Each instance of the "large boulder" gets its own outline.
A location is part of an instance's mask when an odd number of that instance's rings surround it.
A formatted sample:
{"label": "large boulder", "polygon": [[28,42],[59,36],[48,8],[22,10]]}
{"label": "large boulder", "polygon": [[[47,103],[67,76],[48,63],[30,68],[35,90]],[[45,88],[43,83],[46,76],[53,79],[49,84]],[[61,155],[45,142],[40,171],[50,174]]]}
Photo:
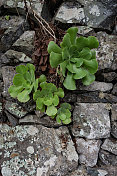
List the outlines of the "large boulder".
{"label": "large boulder", "polygon": [[29,125],[10,127],[8,125],[4,124],[5,125],[0,124],[0,152],[1,158],[0,162],[1,172],[3,176],[21,175],[30,176],[55,175],[59,175],[63,176],[68,175],[68,173],[77,168],[78,164],[78,154],[76,153],[74,145],[69,133],[67,127],[61,127],[57,129],[49,128],[44,127],[40,125],[35,126]]}
{"label": "large boulder", "polygon": [[85,1],[80,0],[74,1],[69,0],[64,2],[63,3],[58,10],[58,11],[55,17],[55,20],[60,22],[69,24],[73,23],[77,23],[83,25],[85,25],[84,24],[94,28],[99,28],[111,30],[112,25],[113,27],[114,22],[114,18],[116,15],[116,9],[117,5],[116,1],[112,1],[110,2],[106,1],[106,3],[104,3],[101,1],[96,0],[92,2],[91,0]]}
{"label": "large boulder", "polygon": [[78,103],[75,108],[73,114],[73,125],[72,132],[74,136],[79,137],[84,137],[88,139],[95,139],[106,138],[110,136],[110,119],[109,115],[108,104],[104,103]]}

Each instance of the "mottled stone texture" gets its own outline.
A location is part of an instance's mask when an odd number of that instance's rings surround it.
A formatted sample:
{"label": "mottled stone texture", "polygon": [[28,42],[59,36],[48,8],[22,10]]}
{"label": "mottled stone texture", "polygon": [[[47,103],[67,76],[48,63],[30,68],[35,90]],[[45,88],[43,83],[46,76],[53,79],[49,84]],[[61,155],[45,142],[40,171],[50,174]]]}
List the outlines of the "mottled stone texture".
{"label": "mottled stone texture", "polygon": [[117,141],[112,138],[108,139],[106,139],[101,147],[102,149],[112,153],[116,155],[117,155]]}
{"label": "mottled stone texture", "polygon": [[117,4],[116,2],[112,2],[110,5],[108,1],[106,4],[106,6],[104,3],[97,0],[93,1],[93,4],[91,0],[89,1],[84,1],[80,0],[78,1],[65,1],[58,10],[58,11],[55,17],[55,20],[64,23],[77,23],[82,25],[84,24],[91,27],[96,28],[101,28],[111,30],[111,26],[113,25],[114,16],[116,16],[116,10]]}
{"label": "mottled stone texture", "polygon": [[0,124],[0,152],[1,158],[0,162],[1,170],[3,176],[14,176],[12,175],[18,176],[22,175],[23,176],[40,176],[59,175],[63,176],[68,175],[69,171],[75,170],[77,168],[78,164],[78,155],[75,150],[75,148],[68,131],[67,127],[60,127],[59,129],[47,128],[40,125],[38,126],[25,126],[9,127],[8,125],[4,125]]}
{"label": "mottled stone texture", "polygon": [[3,95],[5,97],[9,97],[8,89],[10,86],[11,85],[12,85],[14,75],[16,74],[15,67],[9,66],[5,66],[3,67],[2,68],[2,75],[4,84]]}
{"label": "mottled stone texture", "polygon": [[96,165],[97,164],[98,154],[100,147],[101,141],[99,140],[85,140],[81,138],[76,138],[77,150],[77,151],[79,155],[79,161],[80,163],[86,165],[84,166],[88,166],[92,167]]}
{"label": "mottled stone texture", "polygon": [[94,91],[98,91],[105,92],[109,91],[113,88],[113,84],[112,83],[108,83],[95,81],[93,83],[88,86],[81,85],[79,86],[78,84],[78,90],[89,91],[89,92]]}
{"label": "mottled stone texture", "polygon": [[31,56],[33,54],[34,48],[34,41],[35,31],[25,31],[20,37],[13,45],[13,48],[26,54],[27,55]]}
{"label": "mottled stone texture", "polygon": [[110,120],[108,108],[108,104],[100,103],[78,103],[74,110],[73,115],[73,125],[72,132],[74,136],[84,137],[89,139],[93,139],[106,138],[110,136]]}
{"label": "mottled stone texture", "polygon": [[0,17],[0,27],[3,32],[2,33],[1,35],[0,33],[0,52],[2,52],[8,50],[17,39],[22,35],[24,31],[29,29],[29,25],[24,17],[18,16],[10,16],[10,19],[9,20],[5,20],[5,16],[1,16],[3,17]]}

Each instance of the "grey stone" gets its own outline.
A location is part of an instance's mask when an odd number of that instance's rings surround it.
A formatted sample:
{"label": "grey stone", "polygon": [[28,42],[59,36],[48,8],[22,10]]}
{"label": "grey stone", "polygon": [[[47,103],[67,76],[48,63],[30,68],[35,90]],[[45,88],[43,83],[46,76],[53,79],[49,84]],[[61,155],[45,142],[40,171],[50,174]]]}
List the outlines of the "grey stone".
{"label": "grey stone", "polygon": [[65,102],[74,103],[76,102],[77,98],[76,94],[74,94],[69,92],[65,95],[64,100]]}
{"label": "grey stone", "polygon": [[108,83],[95,81],[93,83],[88,86],[80,85],[78,88],[78,90],[88,91],[92,92],[90,91],[98,91],[105,92],[109,91],[113,88],[113,84],[112,83]]}
{"label": "grey stone", "polygon": [[50,118],[52,117],[47,116],[43,115],[45,116],[40,116],[39,114],[40,110],[37,114],[36,112],[37,115],[27,115],[24,117],[20,119],[19,120],[19,124],[33,124],[42,125],[46,127],[58,127],[62,126],[62,124],[58,124],[55,119]]}
{"label": "grey stone", "polygon": [[11,64],[9,65],[17,64],[23,62],[25,63],[30,62],[32,63],[32,59],[24,54],[24,53],[12,50],[8,50],[6,53],[1,56],[0,61],[2,65],[7,65]]}
{"label": "grey stone", "polygon": [[84,137],[88,139],[93,139],[106,138],[110,136],[110,122],[109,111],[110,105],[108,108],[108,104],[100,103],[80,103],[78,104],[77,104],[74,110],[73,115],[73,123],[72,132],[74,136],[80,137]]}
{"label": "grey stone", "polygon": [[112,94],[117,96],[117,82],[113,87],[111,94],[112,92]]}
{"label": "grey stone", "polygon": [[96,103],[117,103],[117,96],[115,96],[111,94],[100,92],[89,92],[85,93],[79,94],[77,96],[77,103],[93,103],[91,102]]}
{"label": "grey stone", "polygon": [[78,28],[78,34],[85,36],[83,35],[89,35],[89,34],[94,32],[93,28],[92,28],[88,26],[77,26]]}
{"label": "grey stone", "polygon": [[109,139],[105,139],[105,140],[101,147],[102,149],[112,153],[116,155],[117,155],[117,141],[115,139],[111,138]]}
{"label": "grey stone", "polygon": [[[16,1],[12,0],[5,0],[4,3],[4,7],[8,9],[9,9],[10,12],[14,12],[17,13],[17,12],[21,14],[26,15],[25,6],[25,5],[24,1],[18,0]],[[32,12],[33,9],[36,13],[36,14],[40,16],[42,11],[44,0],[31,0],[31,5],[30,7],[30,2],[27,0],[26,1],[27,7],[29,11],[29,13],[33,13]]]}
{"label": "grey stone", "polygon": [[5,113],[7,117],[9,122],[10,122],[11,126],[15,127],[15,126],[19,124],[19,122],[17,118],[16,118],[12,115],[6,111],[5,112]]}
{"label": "grey stone", "polygon": [[9,172],[13,175],[33,176],[52,175],[59,175],[63,176],[68,175],[68,173],[77,168],[78,164],[78,154],[76,153],[74,145],[68,130],[67,127],[60,127],[59,129],[47,128],[40,125],[35,126],[29,125],[18,126],[14,127],[10,127],[6,124],[2,125],[1,123],[0,125],[0,153],[1,157],[0,164],[2,175],[4,172],[4,175],[2,176],[6,176]]}
{"label": "grey stone", "polygon": [[117,140],[117,121],[113,121],[115,122],[111,122],[111,133]]}
{"label": "grey stone", "polygon": [[117,104],[113,104],[111,110],[111,121],[117,121]]}
{"label": "grey stone", "polygon": [[5,66],[3,67],[2,68],[2,74],[4,85],[3,93],[2,93],[4,97],[9,97],[10,96],[8,92],[8,87],[9,89],[10,85],[12,85],[14,75],[16,74],[15,69],[15,67],[9,66]]}
{"label": "grey stone", "polygon": [[97,1],[93,1],[93,4],[91,0],[89,1],[85,1],[79,0],[81,1],[71,1],[63,2],[63,3],[58,10],[58,11],[55,17],[55,20],[64,23],[76,23],[84,25],[84,24],[91,27],[96,28],[101,28],[105,29],[112,30],[111,27],[113,25],[114,17],[116,16],[116,12],[117,2],[113,3],[113,6],[110,6],[109,9],[107,5],[106,7],[102,2]]}
{"label": "grey stone", "polygon": [[79,161],[80,163],[85,165],[86,166],[93,167],[97,164],[98,154],[100,148],[101,142],[101,140],[87,140],[80,138],[76,138],[77,151],[79,155]]}
{"label": "grey stone", "polygon": [[25,116],[28,112],[18,104],[13,102],[7,101],[5,103],[5,109],[14,116],[19,119]]}
{"label": "grey stone", "polygon": [[[104,93],[94,92],[89,92],[87,93],[78,94],[77,97],[77,103],[93,103],[91,102],[95,103],[99,103],[102,102],[103,103],[107,103],[108,102],[104,97]],[[103,98],[102,95],[100,98],[100,94],[103,94]]]}
{"label": "grey stone", "polygon": [[69,174],[68,176],[87,176],[87,171],[85,167],[83,166],[79,166],[76,170]]}
{"label": "grey stone", "polygon": [[0,41],[0,52],[3,51],[4,51],[8,50],[17,39],[21,36],[24,31],[29,29],[29,26],[26,20],[24,20],[26,19],[20,16],[19,17],[17,16],[10,16],[10,19],[9,20],[5,20],[5,19],[4,15],[3,17],[0,17],[0,27],[2,31],[3,29],[3,34],[1,34]]}
{"label": "grey stone", "polygon": [[[116,57],[114,53],[115,53],[116,50],[117,52],[117,44],[116,46],[117,40],[117,36],[113,35],[108,35],[107,33],[103,32],[98,32],[96,35],[98,39],[100,44],[97,50],[97,56],[98,66],[98,70],[103,70],[101,71],[108,70],[115,70],[117,69],[117,65]],[[116,64],[113,63],[115,63],[116,61]]]}
{"label": "grey stone", "polygon": [[99,153],[99,157],[103,164],[108,165],[117,166],[117,156],[113,154],[101,149]]}
{"label": "grey stone", "polygon": [[111,66],[112,70],[116,70],[117,68],[117,50],[115,50],[113,54],[113,58],[114,58],[112,65],[112,68]]}
{"label": "grey stone", "polygon": [[27,55],[31,56],[33,54],[34,48],[34,41],[35,31],[25,31],[20,37],[13,45],[13,49],[17,50],[26,54]]}
{"label": "grey stone", "polygon": [[90,176],[116,176],[117,174],[117,167],[115,166],[101,166],[103,167],[98,167],[92,168],[88,167],[87,170],[87,174]]}
{"label": "grey stone", "polygon": [[102,75],[103,77],[103,81],[107,82],[111,82],[117,78],[117,73],[113,72],[108,72],[110,73],[102,73],[101,77]]}

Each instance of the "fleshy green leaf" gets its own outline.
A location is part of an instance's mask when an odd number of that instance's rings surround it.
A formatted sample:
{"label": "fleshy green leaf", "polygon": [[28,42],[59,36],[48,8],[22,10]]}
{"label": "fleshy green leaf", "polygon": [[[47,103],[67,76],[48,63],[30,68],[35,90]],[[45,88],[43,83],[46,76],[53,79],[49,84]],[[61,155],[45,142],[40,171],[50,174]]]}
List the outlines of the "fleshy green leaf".
{"label": "fleshy green leaf", "polygon": [[20,86],[24,83],[26,82],[26,81],[23,76],[22,74],[16,74],[13,79],[13,84],[16,86]]}
{"label": "fleshy green leaf", "polygon": [[9,87],[11,88],[8,89],[8,91],[11,97],[16,98],[19,93],[23,90],[23,87],[21,86],[17,86],[13,85]]}
{"label": "fleshy green leaf", "polygon": [[75,80],[73,78],[73,73],[72,75],[69,71],[67,74],[67,77],[65,79],[63,84],[66,89],[72,90],[76,90]]}
{"label": "fleshy green leaf", "polygon": [[53,106],[48,106],[46,112],[47,115],[49,116],[53,116],[57,114],[57,108],[56,108],[52,105]]}
{"label": "fleshy green leaf", "polygon": [[76,67],[80,67],[83,63],[83,59],[81,58],[71,58],[70,61],[76,64]]}
{"label": "fleshy green leaf", "polygon": [[62,50],[57,44],[56,45],[54,41],[50,41],[49,45],[48,46],[48,50],[47,48],[49,55],[51,52],[58,53],[60,54],[62,51]]}
{"label": "fleshy green leaf", "polygon": [[78,58],[79,56],[79,52],[77,46],[78,45],[71,45],[71,47],[70,47],[69,51],[71,58]]}
{"label": "fleshy green leaf", "polygon": [[62,88],[58,88],[57,92],[54,93],[54,94],[59,96],[61,98],[65,97],[64,96],[64,92]]}
{"label": "fleshy green leaf", "polygon": [[92,36],[89,36],[88,39],[88,46],[90,49],[97,48],[98,48],[99,44],[98,39],[97,41],[96,37]]}
{"label": "fleshy green leaf", "polygon": [[69,32],[71,43],[73,46],[76,42],[76,38],[78,30],[78,28],[76,27],[72,27],[68,29],[67,32],[68,34]]}
{"label": "fleshy green leaf", "polygon": [[94,50],[91,51],[92,55],[92,58],[90,59],[96,59],[96,51]]}
{"label": "fleshy green leaf", "polygon": [[59,99],[57,95],[55,95],[54,94],[53,101],[54,106],[57,106],[59,103]]}
{"label": "fleshy green leaf", "polygon": [[69,63],[66,67],[69,71],[69,72],[73,73],[77,72],[74,70],[77,69],[76,64]]}
{"label": "fleshy green leaf", "polygon": [[75,79],[81,79],[86,76],[87,72],[84,68],[77,68],[76,70],[75,68],[75,73],[73,77]]}
{"label": "fleshy green leaf", "polygon": [[45,97],[44,102],[45,105],[48,106],[52,105],[53,100],[51,99],[53,98]]}
{"label": "fleshy green leaf", "polygon": [[29,101],[30,97],[29,95],[29,91],[27,90],[23,90],[22,92],[18,94],[17,99],[18,97],[18,101],[25,103],[25,102]]}
{"label": "fleshy green leaf", "polygon": [[38,98],[36,101],[36,107],[41,110],[42,108],[43,110],[44,102],[43,104],[44,99],[42,98]]}
{"label": "fleshy green leaf", "polygon": [[85,85],[90,85],[94,80],[95,82],[95,75],[93,75],[89,73],[87,73],[87,75],[82,79],[82,83]]}
{"label": "fleshy green leaf", "polygon": [[66,70],[66,66],[68,62],[66,61],[65,61],[61,63],[60,66],[60,70],[62,71],[62,75],[65,77]]}
{"label": "fleshy green leaf", "polygon": [[41,98],[42,97],[41,94],[40,90],[37,90],[33,95],[33,100],[36,101],[39,96]]}
{"label": "fleshy green leaf", "polygon": [[61,121],[58,115],[56,118],[57,123],[60,124],[61,124]]}
{"label": "fleshy green leaf", "polygon": [[65,120],[66,119],[66,115],[64,114],[60,114],[59,117],[61,120]]}
{"label": "fleshy green leaf", "polygon": [[83,48],[88,47],[89,42],[87,38],[85,37],[81,37],[83,36],[80,37],[76,39],[76,43],[78,51],[81,51]]}
{"label": "fleshy green leaf", "polygon": [[16,72],[22,74],[23,74],[28,71],[28,68],[24,65],[20,65],[16,67]]}
{"label": "fleshy green leaf", "polygon": [[92,53],[90,49],[88,48],[82,48],[84,49],[80,52],[79,57],[80,57],[86,60],[90,60],[92,57]]}
{"label": "fleshy green leaf", "polygon": [[46,77],[43,73],[38,79],[39,83],[46,82]]}
{"label": "fleshy green leaf", "polygon": [[63,40],[61,44],[60,43],[61,48],[68,47],[69,48],[71,46],[70,35],[69,33],[66,33],[63,38]]}
{"label": "fleshy green leaf", "polygon": [[38,88],[38,85],[39,81],[40,80],[36,79],[33,86],[34,86],[34,91],[36,92]]}
{"label": "fleshy green leaf", "polygon": [[62,103],[60,107],[64,108],[65,109],[69,109],[70,110],[71,109],[71,105],[68,103]]}
{"label": "fleshy green leaf", "polygon": [[51,52],[50,55],[50,64],[52,68],[56,68],[62,61],[62,55],[57,53]]}
{"label": "fleshy green leaf", "polygon": [[68,118],[63,121],[62,122],[62,123],[67,125],[67,124],[71,123],[71,118]]}
{"label": "fleshy green leaf", "polygon": [[96,59],[90,60],[85,60],[84,58],[83,63],[83,65],[87,68],[90,73],[93,74],[97,72],[98,66],[98,61],[97,63]]}
{"label": "fleshy green leaf", "polygon": [[62,51],[62,56],[63,60],[65,60],[69,59],[70,55],[67,47],[65,47]]}

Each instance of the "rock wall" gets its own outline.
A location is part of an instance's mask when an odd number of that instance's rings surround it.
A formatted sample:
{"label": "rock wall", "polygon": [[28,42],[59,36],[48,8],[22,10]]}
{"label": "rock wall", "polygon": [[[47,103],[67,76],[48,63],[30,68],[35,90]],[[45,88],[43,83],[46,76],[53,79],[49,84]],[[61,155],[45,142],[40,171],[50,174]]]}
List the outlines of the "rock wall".
{"label": "rock wall", "polygon": [[[26,4],[20,0],[2,0],[0,3],[0,123],[0,168],[2,176],[86,176],[117,176],[117,35],[116,16],[117,4],[116,0],[110,0],[106,1],[98,0],[93,1],[91,0],[86,0],[62,1],[59,5],[58,1],[53,1],[55,9],[55,12],[50,12],[48,2],[43,0],[32,0],[30,5],[29,1],[26,0]],[[73,109],[72,116],[72,123],[67,126],[58,125],[57,123],[38,111],[35,111],[35,106],[30,100],[27,104],[22,104],[11,98],[8,93],[8,89],[12,82],[13,77],[15,74],[15,67],[20,64],[33,63],[32,56],[34,49],[35,31],[30,26],[27,20],[27,10],[31,17],[37,24],[37,21],[33,13],[33,11],[47,20],[51,20],[55,24],[67,29],[67,27],[75,25],[79,28],[78,35],[82,35],[86,36],[93,35],[98,38],[100,45],[96,52],[99,65],[98,71],[96,75],[96,81],[87,87],[78,82],[76,91],[67,91],[64,100],[72,104]]]}

